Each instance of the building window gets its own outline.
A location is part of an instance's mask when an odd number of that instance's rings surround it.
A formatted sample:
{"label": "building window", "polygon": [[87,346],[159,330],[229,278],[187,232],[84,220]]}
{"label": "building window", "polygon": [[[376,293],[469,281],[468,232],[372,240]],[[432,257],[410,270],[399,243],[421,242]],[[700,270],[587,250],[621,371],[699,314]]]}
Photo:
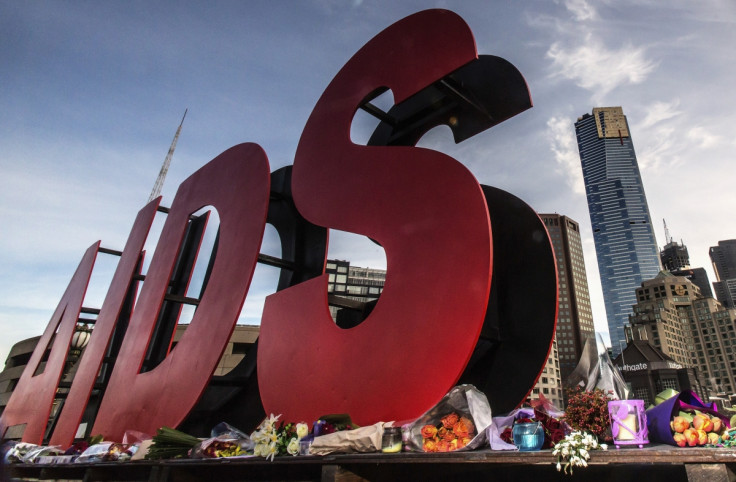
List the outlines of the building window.
{"label": "building window", "polygon": [[649,398],[649,394],[647,388],[643,387],[639,387],[639,388],[634,389],[634,398],[643,400],[645,405],[649,405],[651,402]]}

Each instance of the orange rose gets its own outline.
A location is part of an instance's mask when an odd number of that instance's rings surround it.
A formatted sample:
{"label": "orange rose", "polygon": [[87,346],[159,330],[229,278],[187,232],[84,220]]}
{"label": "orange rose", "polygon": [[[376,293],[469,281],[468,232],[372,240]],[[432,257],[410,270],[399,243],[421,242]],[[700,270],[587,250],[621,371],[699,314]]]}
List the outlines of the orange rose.
{"label": "orange rose", "polygon": [[683,433],[686,429],[690,427],[690,423],[685,418],[680,416],[676,416],[672,422],[671,426],[674,431],[678,433]]}
{"label": "orange rose", "polygon": [[449,430],[444,427],[442,427],[438,429],[437,434],[438,438],[444,440],[451,441],[456,438],[455,434],[450,430]]}
{"label": "orange rose", "polygon": [[453,413],[442,418],[441,422],[444,427],[448,429],[452,429],[455,424],[457,423],[459,418],[457,414]]}
{"label": "orange rose", "polygon": [[470,420],[463,418],[456,423],[453,428],[453,432],[459,437],[469,437],[471,433],[472,428],[472,421],[471,423],[471,427],[468,427],[467,423]]}
{"label": "orange rose", "polygon": [[423,448],[424,452],[437,452],[438,450],[437,442],[433,439],[425,439],[423,442]]}
{"label": "orange rose", "polygon": [[438,431],[436,427],[432,425],[425,425],[421,430],[421,434],[424,439],[432,439],[436,436]]}
{"label": "orange rose", "polygon": [[692,427],[698,430],[702,430],[707,433],[713,431],[713,423],[708,415],[704,415],[698,414],[693,417]]}
{"label": "orange rose", "polygon": [[722,431],[723,425],[722,421],[719,417],[715,416],[711,416],[711,421],[713,424],[713,432],[717,432],[718,433]]}
{"label": "orange rose", "polygon": [[687,444],[687,440],[684,434],[678,432],[673,435],[673,436],[675,443],[680,447],[685,447]]}
{"label": "orange rose", "polygon": [[467,428],[469,433],[473,433],[475,429],[473,422],[468,418],[466,417],[462,417],[461,416],[460,421],[464,422]]}
{"label": "orange rose", "polygon": [[692,447],[697,445],[698,441],[698,435],[697,430],[692,428],[687,428],[683,433],[687,443],[687,445]]}
{"label": "orange rose", "polygon": [[704,445],[709,442],[708,441],[708,437],[707,433],[703,430],[697,430],[698,439],[697,444],[700,445]]}
{"label": "orange rose", "polygon": [[437,451],[440,452],[448,452],[452,449],[450,448],[450,444],[451,443],[446,440],[439,440],[437,443]]}

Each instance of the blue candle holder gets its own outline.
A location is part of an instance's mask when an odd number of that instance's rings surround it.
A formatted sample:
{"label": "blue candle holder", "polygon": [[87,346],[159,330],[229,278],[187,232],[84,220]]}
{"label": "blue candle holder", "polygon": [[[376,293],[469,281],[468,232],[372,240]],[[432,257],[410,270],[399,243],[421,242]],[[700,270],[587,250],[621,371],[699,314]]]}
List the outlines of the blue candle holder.
{"label": "blue candle holder", "polygon": [[512,434],[514,443],[520,451],[536,451],[540,450],[544,442],[545,433],[541,422],[535,422],[533,423],[518,423],[513,425]]}

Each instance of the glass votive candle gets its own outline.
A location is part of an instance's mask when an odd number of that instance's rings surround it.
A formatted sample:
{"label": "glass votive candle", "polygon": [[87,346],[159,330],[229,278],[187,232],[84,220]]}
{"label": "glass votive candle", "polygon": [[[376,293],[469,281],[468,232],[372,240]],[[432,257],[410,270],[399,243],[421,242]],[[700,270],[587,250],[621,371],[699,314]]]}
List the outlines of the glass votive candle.
{"label": "glass votive candle", "polygon": [[401,452],[402,448],[402,431],[400,427],[384,427],[384,430],[382,438],[382,444],[381,451],[385,453],[396,453]]}

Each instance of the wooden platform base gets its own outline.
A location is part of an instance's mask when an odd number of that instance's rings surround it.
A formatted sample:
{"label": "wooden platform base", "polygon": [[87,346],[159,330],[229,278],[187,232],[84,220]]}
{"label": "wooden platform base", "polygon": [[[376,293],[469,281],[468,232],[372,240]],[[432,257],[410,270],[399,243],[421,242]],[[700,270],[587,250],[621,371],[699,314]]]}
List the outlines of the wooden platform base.
{"label": "wooden platform base", "polygon": [[3,467],[5,480],[52,480],[56,479],[94,481],[198,481],[202,480],[233,481],[391,481],[470,481],[483,480],[523,482],[527,481],[576,480],[647,482],[652,481],[701,481],[706,482],[736,481],[736,449],[678,448],[666,446],[647,446],[643,449],[625,448],[592,452],[588,468],[576,468],[573,478],[556,471],[556,459],[549,450],[537,452],[505,452],[485,450],[444,454],[415,453],[280,457],[271,462],[258,458],[244,458],[197,460],[192,459],[119,463],[49,465],[12,465]]}

